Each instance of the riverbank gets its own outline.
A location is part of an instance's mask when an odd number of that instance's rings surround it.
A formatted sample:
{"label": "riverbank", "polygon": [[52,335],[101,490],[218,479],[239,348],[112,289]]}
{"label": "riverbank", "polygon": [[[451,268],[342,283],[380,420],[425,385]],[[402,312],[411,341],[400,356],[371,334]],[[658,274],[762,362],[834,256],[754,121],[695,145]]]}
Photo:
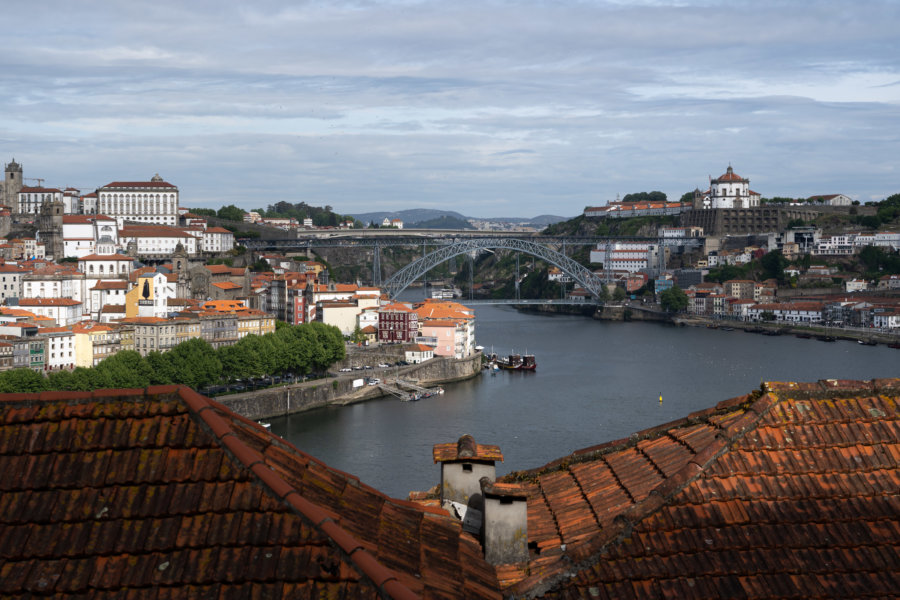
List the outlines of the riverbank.
{"label": "riverbank", "polygon": [[803,325],[780,322],[747,322],[717,319],[692,315],[680,315],[672,319],[673,323],[680,326],[703,327],[715,329],[728,328],[753,333],[759,333],[765,335],[777,335],[788,334],[803,337],[809,336],[813,338],[828,337],[836,340],[857,341],[880,344],[891,344],[900,343],[900,336],[876,331],[858,330],[850,330],[841,328],[827,327],[823,325]]}
{"label": "riverbank", "polygon": [[[384,397],[385,393],[376,386],[354,385],[363,379],[358,372],[318,380],[232,395],[216,399],[221,403],[246,418],[256,420],[289,415],[327,406],[346,405]],[[482,366],[482,354],[478,351],[469,357],[462,359],[438,357],[417,365],[385,369],[376,373],[382,379],[398,377],[422,387],[427,387],[467,380],[480,374]]]}

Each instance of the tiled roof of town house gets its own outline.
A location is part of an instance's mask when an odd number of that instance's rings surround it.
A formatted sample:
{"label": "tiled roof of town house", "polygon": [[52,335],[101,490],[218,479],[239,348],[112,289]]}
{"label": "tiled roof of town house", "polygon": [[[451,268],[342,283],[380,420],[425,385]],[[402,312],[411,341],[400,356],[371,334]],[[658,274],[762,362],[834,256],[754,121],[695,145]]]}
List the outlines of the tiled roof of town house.
{"label": "tiled roof of town house", "polygon": [[101,310],[101,313],[108,314],[125,314],[126,310],[125,305],[104,305]]}
{"label": "tiled roof of town house", "polygon": [[43,306],[72,306],[81,305],[81,302],[70,298],[19,298],[18,301],[19,306],[32,306],[36,307]]}
{"label": "tiled roof of town house", "polygon": [[134,257],[130,257],[122,254],[110,254],[106,255],[94,254],[90,254],[79,258],[78,261],[127,261],[131,262],[135,260]]}
{"label": "tiled roof of town house", "polygon": [[211,284],[211,285],[224,290],[241,289],[242,286],[230,281],[225,281],[221,282],[216,282]]}
{"label": "tiled roof of town house", "polygon": [[176,186],[164,181],[160,180],[158,181],[135,182],[119,181],[112,182],[101,187],[99,191],[104,191],[108,188],[175,188]]}
{"label": "tiled roof of town house", "polygon": [[207,233],[228,234],[232,234],[232,232],[224,228],[220,227],[209,227],[205,230]]}
{"label": "tiled roof of town house", "polygon": [[825,380],[815,384],[769,383],[753,394],[729,400],[676,422],[640,432],[622,440],[582,450],[539,469],[509,474],[499,480],[528,485],[528,539],[539,550],[526,565],[500,567],[497,574],[505,583],[504,595],[553,598],[698,597],[789,598],[895,596],[900,577],[897,567],[900,550],[900,388],[900,378],[867,382]]}
{"label": "tiled roof of town house", "polygon": [[128,290],[128,282],[123,280],[106,280],[104,281],[99,281],[90,289],[95,290]]}
{"label": "tiled roof of town house", "polygon": [[161,598],[165,596],[367,598],[500,598],[493,570],[480,558],[481,548],[445,513],[387,497],[352,476],[333,469],[217,403],[183,387],[163,386],[137,390],[0,395],[0,455],[3,535],[0,592],[5,595],[112,595]]}
{"label": "tiled roof of town house", "polygon": [[124,225],[118,234],[122,238],[138,237],[143,238],[186,238],[197,239],[192,234],[188,233],[182,229],[163,225]]}
{"label": "tiled roof of town house", "polygon": [[503,461],[503,456],[498,445],[482,444],[476,443],[474,439],[471,435],[462,435],[457,442],[435,444],[433,447],[433,459],[435,463],[450,461],[468,460],[483,461]]}
{"label": "tiled roof of town house", "polygon": [[19,191],[19,193],[62,193],[62,190],[55,188],[34,187],[30,186],[23,186]]}
{"label": "tiled roof of town house", "polygon": [[99,220],[104,220],[113,221],[115,220],[103,214],[90,214],[80,215],[70,214],[68,215],[63,215],[63,224],[89,224]]}

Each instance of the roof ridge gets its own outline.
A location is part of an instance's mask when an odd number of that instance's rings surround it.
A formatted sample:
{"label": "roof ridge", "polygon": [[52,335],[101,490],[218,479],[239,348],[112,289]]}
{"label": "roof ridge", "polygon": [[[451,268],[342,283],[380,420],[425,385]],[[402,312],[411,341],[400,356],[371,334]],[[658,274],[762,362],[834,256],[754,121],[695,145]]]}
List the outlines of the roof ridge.
{"label": "roof ridge", "polygon": [[210,430],[221,446],[256,476],[259,481],[281,501],[289,505],[292,510],[333,541],[335,546],[362,575],[370,579],[381,592],[392,598],[412,599],[420,597],[401,582],[397,573],[385,566],[358,541],[329,516],[327,512],[303,496],[300,491],[287,482],[265,463],[263,456],[240,439],[219,412],[222,406],[211,401],[187,386],[179,386],[177,391],[188,407]]}
{"label": "roof ridge", "polygon": [[[728,448],[754,428],[759,422],[781,399],[773,392],[764,392],[765,386],[753,394],[721,402],[715,408],[693,414],[682,420],[685,426],[704,423],[717,427],[709,421],[709,417],[743,406],[744,414],[723,431],[719,429],[713,440],[691,458],[681,468],[652,489],[643,500],[637,501],[632,497],[632,504],[614,517],[612,523],[584,545],[572,548],[567,555],[570,560],[565,562],[567,568],[563,571],[558,571],[543,579],[539,577],[523,579],[510,589],[522,590],[526,598],[533,598],[555,587],[559,582],[569,579],[571,571],[581,571],[598,562],[600,553],[610,546],[618,543],[629,537],[635,526],[667,504],[669,500],[701,476],[715,459],[727,452]],[[615,447],[621,450],[632,446],[636,451],[638,441],[633,434],[628,440],[632,443]],[[610,468],[617,483],[623,487],[611,465],[603,458],[604,463]],[[600,458],[612,450],[605,449]],[[695,415],[699,416],[696,420],[690,419]],[[658,428],[644,431],[652,432]],[[625,491],[631,497],[630,491]]]}

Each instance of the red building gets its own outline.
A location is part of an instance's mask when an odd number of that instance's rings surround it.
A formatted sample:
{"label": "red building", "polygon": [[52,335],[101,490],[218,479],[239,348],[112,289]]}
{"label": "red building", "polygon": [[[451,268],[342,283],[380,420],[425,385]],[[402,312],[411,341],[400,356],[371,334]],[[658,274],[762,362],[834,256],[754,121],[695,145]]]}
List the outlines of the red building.
{"label": "red building", "polygon": [[414,341],[418,333],[418,316],[411,308],[399,303],[395,303],[383,307],[378,310],[378,342],[383,343],[408,343]]}

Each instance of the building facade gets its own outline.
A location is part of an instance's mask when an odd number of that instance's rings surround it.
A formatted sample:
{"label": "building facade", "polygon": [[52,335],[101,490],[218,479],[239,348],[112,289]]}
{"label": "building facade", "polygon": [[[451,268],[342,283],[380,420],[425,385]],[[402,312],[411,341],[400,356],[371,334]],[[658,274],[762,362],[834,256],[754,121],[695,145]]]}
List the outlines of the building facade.
{"label": "building facade", "polygon": [[120,229],[126,222],[134,222],[150,224],[175,226],[178,221],[178,211],[179,193],[177,187],[165,181],[157,174],[149,182],[113,182],[98,189],[98,211],[115,219]]}

